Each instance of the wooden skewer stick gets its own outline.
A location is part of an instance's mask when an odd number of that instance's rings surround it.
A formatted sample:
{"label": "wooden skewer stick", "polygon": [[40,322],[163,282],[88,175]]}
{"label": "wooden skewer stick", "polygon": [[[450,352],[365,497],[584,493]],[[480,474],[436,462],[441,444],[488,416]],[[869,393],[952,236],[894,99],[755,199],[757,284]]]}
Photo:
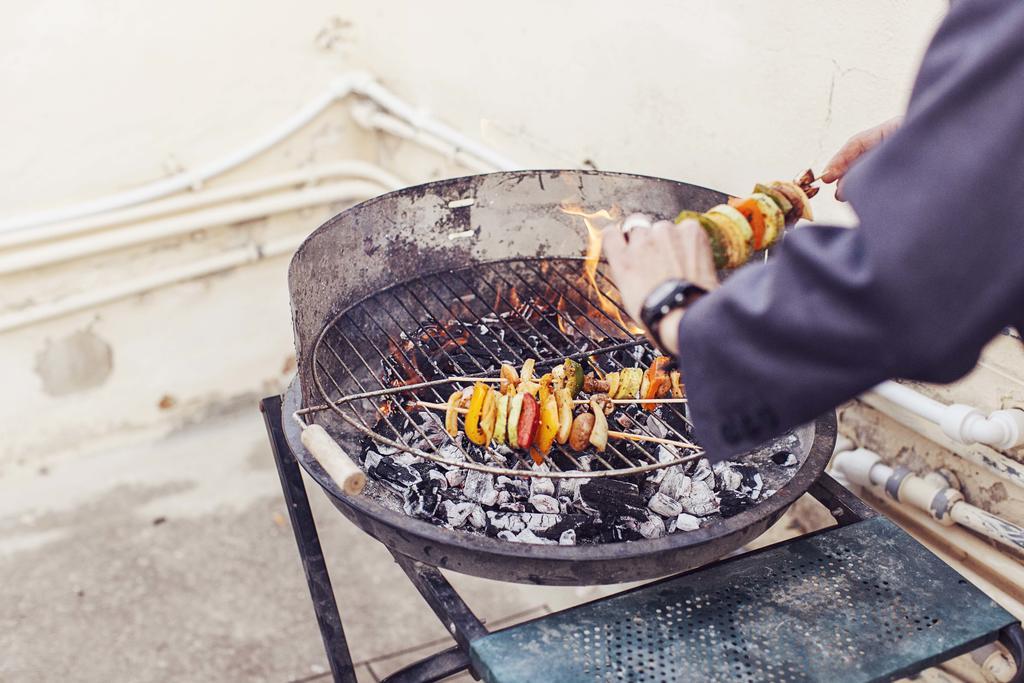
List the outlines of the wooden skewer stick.
{"label": "wooden skewer stick", "polygon": [[[651,436],[609,430],[608,435],[610,437],[636,441],[642,441],[656,443],[663,445],[688,448],[696,448],[696,445],[686,440],[674,440]],[[448,406],[445,404],[418,401],[414,404],[420,407],[438,410],[447,410]],[[457,412],[461,414],[468,414],[468,408],[458,408]]]}

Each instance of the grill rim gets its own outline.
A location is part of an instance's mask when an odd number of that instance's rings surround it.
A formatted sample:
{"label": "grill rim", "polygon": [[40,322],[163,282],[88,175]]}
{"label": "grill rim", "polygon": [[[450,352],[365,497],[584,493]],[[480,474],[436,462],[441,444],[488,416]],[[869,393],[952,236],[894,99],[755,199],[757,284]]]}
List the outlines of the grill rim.
{"label": "grill rim", "polygon": [[[820,477],[832,455],[837,435],[836,411],[830,411],[807,425],[814,430],[806,458],[788,482],[767,499],[732,517],[719,519],[713,524],[691,532],[669,534],[656,539],[568,546],[519,544],[479,534],[444,528],[390,509],[366,495],[349,496],[343,493],[301,444],[298,424],[285,420],[285,437],[298,462],[326,493],[336,507],[359,527],[390,548],[427,564],[487,578],[510,581],[564,585],[587,585],[653,578],[695,567],[722,556],[745,542],[726,548],[729,539],[748,530],[755,530],[763,521],[765,530]],[[624,563],[609,581],[567,581],[564,573],[553,572],[557,565],[598,565]],[[491,563],[505,566],[506,574],[480,570],[486,563],[469,561],[471,566],[455,566],[445,548],[458,548],[460,552],[487,556]],[[560,578],[529,573],[519,577],[508,568],[526,560],[552,564],[548,571]],[[294,411],[299,404],[301,392],[297,376],[284,395],[284,415]],[[656,560],[668,554],[693,554],[688,568],[668,560],[663,565]],[[600,574],[599,567],[586,567],[587,573]]]}

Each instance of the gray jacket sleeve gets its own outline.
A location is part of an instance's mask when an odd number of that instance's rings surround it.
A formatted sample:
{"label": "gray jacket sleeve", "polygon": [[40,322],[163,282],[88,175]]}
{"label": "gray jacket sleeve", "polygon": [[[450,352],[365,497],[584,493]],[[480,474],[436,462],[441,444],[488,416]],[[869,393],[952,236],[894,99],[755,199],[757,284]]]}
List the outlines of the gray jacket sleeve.
{"label": "gray jacket sleeve", "polygon": [[925,55],[901,130],[859,161],[848,175],[845,190],[861,222],[857,229],[813,225],[792,231],[769,264],[746,266],[686,312],[680,327],[680,360],[698,438],[713,459],[728,457],[809,420],[888,378],[901,377],[937,382],[952,381],[972,368],[982,347],[1003,327],[1024,320],[1024,3],[1019,0],[964,0],[954,4]]}

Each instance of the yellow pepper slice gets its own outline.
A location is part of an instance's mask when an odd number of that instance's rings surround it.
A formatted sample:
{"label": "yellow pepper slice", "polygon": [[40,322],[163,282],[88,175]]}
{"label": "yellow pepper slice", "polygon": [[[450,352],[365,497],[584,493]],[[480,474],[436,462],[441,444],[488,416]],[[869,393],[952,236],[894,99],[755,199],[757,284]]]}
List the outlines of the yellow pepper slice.
{"label": "yellow pepper slice", "polygon": [[573,420],[573,402],[571,391],[568,387],[564,387],[555,391],[555,399],[557,404],[559,424],[555,439],[559,444],[564,444],[568,441]]}
{"label": "yellow pepper slice", "polygon": [[541,404],[540,413],[540,423],[536,439],[536,446],[542,453],[546,453],[550,451],[552,444],[559,430],[559,412],[555,396],[549,394]]}
{"label": "yellow pepper slice", "polygon": [[481,422],[487,397],[492,391],[486,383],[477,382],[474,386],[468,411],[465,418],[465,432],[469,440],[474,444],[484,446],[488,441],[488,434],[482,429]]}
{"label": "yellow pepper slice", "polygon": [[452,393],[447,403],[445,419],[445,426],[447,433],[453,437],[457,436],[458,432],[458,411],[462,396],[462,391],[458,390]]}

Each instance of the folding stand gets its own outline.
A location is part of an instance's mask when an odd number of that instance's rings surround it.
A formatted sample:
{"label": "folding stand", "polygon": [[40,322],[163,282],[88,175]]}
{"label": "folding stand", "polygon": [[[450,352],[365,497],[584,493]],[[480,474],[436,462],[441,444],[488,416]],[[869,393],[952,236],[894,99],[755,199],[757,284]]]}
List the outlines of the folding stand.
{"label": "folding stand", "polygon": [[[836,518],[835,526],[491,633],[437,569],[393,552],[396,561],[456,641],[456,645],[392,674],[387,681],[436,681],[466,669],[489,683],[552,681],[827,680],[833,683],[888,680],[908,675],[999,639],[1009,648],[1019,668],[1013,681],[1024,681],[1024,634],[1018,621],[889,520],[878,514],[825,474],[808,491]],[[267,397],[261,403],[288,510],[334,680],[354,683],[356,675],[298,463],[284,439],[280,397]]]}

